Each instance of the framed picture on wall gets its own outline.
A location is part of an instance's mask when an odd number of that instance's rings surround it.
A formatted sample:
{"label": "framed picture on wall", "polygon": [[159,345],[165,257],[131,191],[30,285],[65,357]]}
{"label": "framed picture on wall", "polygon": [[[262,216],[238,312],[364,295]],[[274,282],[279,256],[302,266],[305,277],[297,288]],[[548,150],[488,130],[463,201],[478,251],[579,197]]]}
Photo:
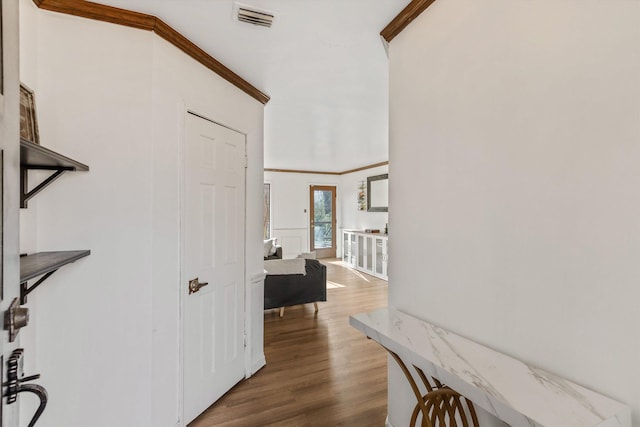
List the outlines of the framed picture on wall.
{"label": "framed picture on wall", "polygon": [[30,89],[22,84],[20,86],[20,138],[39,145],[39,137],[36,117],[34,92]]}

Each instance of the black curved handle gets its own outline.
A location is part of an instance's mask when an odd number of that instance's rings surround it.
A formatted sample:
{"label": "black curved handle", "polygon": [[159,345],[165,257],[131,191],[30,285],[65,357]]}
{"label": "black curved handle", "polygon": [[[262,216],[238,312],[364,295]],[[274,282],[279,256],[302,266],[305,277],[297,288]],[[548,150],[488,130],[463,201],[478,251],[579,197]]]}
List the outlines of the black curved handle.
{"label": "black curved handle", "polygon": [[44,411],[48,401],[48,394],[45,388],[39,385],[35,384],[20,384],[17,388],[17,393],[26,392],[30,392],[36,394],[40,400],[40,403],[31,420],[28,425],[28,427],[34,427],[37,421]]}

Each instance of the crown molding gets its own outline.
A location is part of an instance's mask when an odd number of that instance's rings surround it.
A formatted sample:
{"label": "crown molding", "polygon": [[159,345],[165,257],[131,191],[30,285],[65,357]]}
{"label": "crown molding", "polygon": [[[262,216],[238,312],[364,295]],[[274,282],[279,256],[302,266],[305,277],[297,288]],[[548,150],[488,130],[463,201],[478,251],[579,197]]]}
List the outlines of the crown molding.
{"label": "crown molding", "polygon": [[353,169],[344,171],[339,174],[342,175],[356,172],[360,171],[374,168],[387,165],[390,163],[387,161],[383,161],[385,162],[380,162],[378,163],[365,166],[358,168]]}
{"label": "crown molding", "polygon": [[316,171],[304,170],[282,169],[265,168],[264,171],[267,172],[290,173],[312,174],[333,175],[341,175],[341,172]]}
{"label": "crown molding", "polygon": [[263,104],[267,103],[270,98],[203,50],[169,25],[155,16],[114,7],[82,0],[33,0],[37,7],[46,10],[135,28],[153,32],[185,53],[244,92]]}
{"label": "crown molding", "polygon": [[316,171],[303,170],[281,169],[264,168],[265,173],[266,172],[295,173],[310,174],[337,175],[343,175],[386,165],[390,162],[386,161],[378,163],[369,165],[354,169],[344,171],[340,172]]}
{"label": "crown molding", "polygon": [[388,43],[399,34],[403,31],[405,27],[409,24],[436,1],[434,0],[412,0],[380,33],[383,39]]}

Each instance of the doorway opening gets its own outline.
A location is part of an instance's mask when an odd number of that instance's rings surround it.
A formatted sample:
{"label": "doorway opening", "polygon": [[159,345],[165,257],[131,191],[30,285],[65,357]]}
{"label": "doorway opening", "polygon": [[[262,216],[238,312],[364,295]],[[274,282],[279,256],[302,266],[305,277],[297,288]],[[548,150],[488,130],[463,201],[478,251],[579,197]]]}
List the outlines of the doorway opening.
{"label": "doorway opening", "polygon": [[336,186],[311,186],[310,188],[310,250],[316,252],[317,258],[336,258]]}

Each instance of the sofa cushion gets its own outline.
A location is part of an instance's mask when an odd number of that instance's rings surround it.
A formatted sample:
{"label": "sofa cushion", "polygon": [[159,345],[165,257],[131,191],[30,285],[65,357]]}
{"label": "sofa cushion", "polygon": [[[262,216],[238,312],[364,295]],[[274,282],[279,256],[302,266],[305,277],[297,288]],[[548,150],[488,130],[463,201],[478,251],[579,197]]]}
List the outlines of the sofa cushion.
{"label": "sofa cushion", "polygon": [[305,260],[303,259],[277,259],[273,260],[264,260],[264,268],[267,275],[284,275],[299,274],[306,275]]}
{"label": "sofa cushion", "polygon": [[265,239],[264,242],[264,257],[268,257],[269,256],[275,254],[276,250],[276,243],[275,245],[276,239],[274,238],[272,239]]}
{"label": "sofa cushion", "polygon": [[316,259],[316,251],[311,251],[313,252],[305,252],[298,255],[297,258],[312,259]]}

